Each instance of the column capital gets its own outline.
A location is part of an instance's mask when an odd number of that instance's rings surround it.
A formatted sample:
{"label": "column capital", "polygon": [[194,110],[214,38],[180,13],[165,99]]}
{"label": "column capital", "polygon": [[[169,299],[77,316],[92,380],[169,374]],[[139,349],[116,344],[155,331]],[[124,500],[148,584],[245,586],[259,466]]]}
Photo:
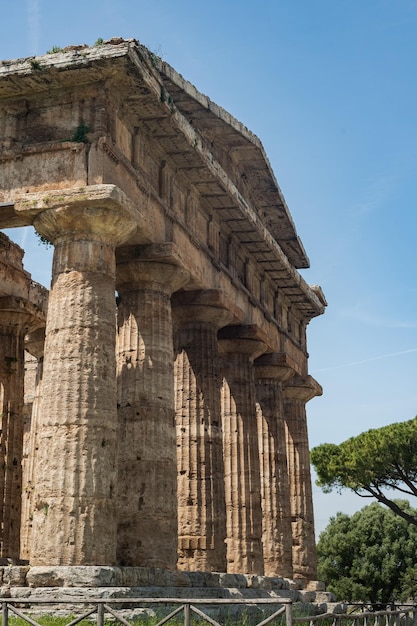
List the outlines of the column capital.
{"label": "column capital", "polygon": [[252,361],[268,350],[268,346],[267,335],[256,325],[251,325],[239,325],[227,326],[221,329],[218,334],[219,348],[220,355],[236,354],[237,353],[247,355]]}
{"label": "column capital", "polygon": [[119,188],[114,185],[93,185],[88,187],[53,190],[40,193],[30,193],[18,199],[15,204],[15,211],[24,223],[33,224],[37,231],[55,245],[62,241],[82,239],[109,243],[117,246],[124,242],[136,229],[141,217],[140,211]]}
{"label": "column capital", "polygon": [[15,332],[25,333],[35,329],[45,324],[45,316],[44,312],[31,302],[14,296],[4,296],[0,298],[0,324],[3,328],[7,326],[10,330],[14,329]]}
{"label": "column capital", "polygon": [[25,350],[30,354],[38,359],[43,357],[44,353],[45,335],[45,328],[44,326],[37,329],[26,334],[25,339]]}
{"label": "column capital", "polygon": [[254,362],[254,370],[256,380],[267,379],[273,379],[282,383],[288,380],[295,375],[297,367],[296,362],[286,353],[266,353],[257,358]]}
{"label": "column capital", "polygon": [[159,290],[169,294],[173,293],[185,285],[189,279],[189,274],[186,263],[175,244],[169,243],[134,246],[125,246],[116,251],[116,288],[123,293],[144,289]]}
{"label": "column capital", "polygon": [[306,403],[314,397],[322,395],[323,391],[319,383],[311,376],[309,375],[304,377],[298,376],[294,376],[284,388],[284,400],[298,400]]}
{"label": "column capital", "polygon": [[171,301],[174,320],[177,327],[202,322],[210,325],[218,329],[233,321],[239,321],[243,319],[243,314],[240,308],[220,290],[208,289],[207,290],[183,291],[175,293],[172,297]]}

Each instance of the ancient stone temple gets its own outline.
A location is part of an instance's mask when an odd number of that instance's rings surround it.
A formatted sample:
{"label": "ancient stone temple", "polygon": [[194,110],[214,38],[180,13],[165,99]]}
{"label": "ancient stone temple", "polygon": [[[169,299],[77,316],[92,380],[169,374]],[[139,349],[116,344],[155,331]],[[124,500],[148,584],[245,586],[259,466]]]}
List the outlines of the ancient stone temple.
{"label": "ancient stone temple", "polygon": [[[0,458],[0,557],[27,560],[31,566],[117,566],[275,576],[312,581],[317,577],[306,412],[306,403],[322,390],[308,372],[306,328],[311,319],[323,313],[326,303],[320,288],[308,286],[297,270],[310,265],[259,139],[135,40],[112,40],[96,47],[77,46],[40,57],[0,63],[0,229],[32,225],[54,248],[50,293],[32,281],[22,264],[23,251],[4,235],[0,238]],[[25,353],[27,386],[24,406]]]}

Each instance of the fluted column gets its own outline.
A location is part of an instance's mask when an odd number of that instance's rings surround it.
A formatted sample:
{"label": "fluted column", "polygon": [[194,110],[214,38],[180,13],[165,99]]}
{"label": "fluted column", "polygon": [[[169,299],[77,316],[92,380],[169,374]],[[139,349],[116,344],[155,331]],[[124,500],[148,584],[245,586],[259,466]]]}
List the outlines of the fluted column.
{"label": "fluted column", "polygon": [[221,377],[219,370],[217,331],[232,319],[234,306],[221,292],[214,290],[199,291],[181,292],[174,295],[172,301],[175,326],[175,338],[174,342],[176,355],[175,368],[178,481],[178,567],[183,570],[216,571],[226,571],[226,529],[223,450],[220,397]]}
{"label": "fluted column", "polygon": [[[40,407],[43,371],[43,363],[45,336],[45,328],[41,327],[25,336],[25,350],[33,358],[36,369],[32,383],[33,400],[25,428],[23,444],[22,483],[22,508],[20,537],[21,547],[21,559],[29,560],[32,534],[32,525],[34,502],[34,488],[36,481],[34,473],[37,454],[37,441],[38,423],[40,416]],[[25,377],[25,387],[26,385],[27,371]]]}
{"label": "fluted column", "polygon": [[230,326],[219,331],[219,349],[222,359],[223,384],[222,389],[222,412],[225,476],[227,571],[230,573],[263,574],[262,536],[262,527],[260,470],[255,399],[255,387],[252,361],[267,349],[266,343],[256,326]]}
{"label": "fluted column", "polygon": [[117,285],[119,296],[117,358],[119,422],[118,493],[118,562],[123,565],[136,566],[152,566],[172,569],[176,567],[177,555],[177,485],[175,413],[174,399],[173,342],[170,295],[188,282],[188,274],[182,266],[174,244],[162,244],[118,250]]}
{"label": "fluted column", "polygon": [[287,430],[287,450],[291,500],[293,555],[293,577],[308,581],[317,579],[317,566],[311,479],[308,434],[306,414],[306,403],[312,398],[321,394],[322,390],[319,384],[310,376],[303,377],[295,376],[288,383],[284,390],[284,408]]}
{"label": "fluted column", "polygon": [[115,491],[117,438],[116,382],[115,377],[115,247],[127,238],[135,227],[133,210],[123,195],[113,186],[100,186],[79,191],[63,190],[62,195],[54,194],[43,203],[50,207],[42,211],[34,220],[35,228],[55,245],[47,318],[41,408],[38,431],[38,451],[35,470],[36,478],[33,519],[33,538],[30,561],[32,565],[111,565],[115,563]]}
{"label": "fluted column", "polygon": [[270,353],[260,356],[254,363],[255,367],[258,431],[261,473],[262,537],[265,575],[292,578],[293,573],[292,562],[292,540],[290,494],[287,459],[286,434],[283,407],[283,383],[294,375],[291,359],[284,353]]}
{"label": "fluted column", "polygon": [[40,313],[36,307],[30,303],[14,297],[5,296],[0,298],[0,556],[17,560],[20,556],[20,534],[22,491],[22,467],[24,416],[24,335],[39,319]]}

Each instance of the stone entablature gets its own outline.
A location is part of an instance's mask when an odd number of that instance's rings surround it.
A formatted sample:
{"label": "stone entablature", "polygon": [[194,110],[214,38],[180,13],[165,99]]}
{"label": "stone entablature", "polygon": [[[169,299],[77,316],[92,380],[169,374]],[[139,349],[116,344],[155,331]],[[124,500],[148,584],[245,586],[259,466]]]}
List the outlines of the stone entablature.
{"label": "stone entablature", "polygon": [[[32,565],[144,565],[175,569],[177,560],[177,513],[179,566],[183,569],[221,569],[233,573],[290,575],[312,581],[315,576],[314,534],[309,473],[305,402],[322,390],[308,375],[306,326],[327,304],[319,287],[309,287],[297,270],[308,267],[308,260],[261,144],[247,129],[134,40],[112,40],[97,48],[73,47],[54,54],[0,64],[0,228],[31,225],[55,246],[44,351],[38,370],[30,448],[37,453],[25,461],[31,478],[21,542]],[[5,261],[8,271],[0,272],[0,291],[11,296],[19,288],[29,302],[42,300],[13,247]],[[310,394],[294,397],[294,379]],[[291,460],[295,444],[303,471]],[[285,536],[285,545],[274,551],[270,544]],[[114,300],[115,289],[118,293],[117,324]],[[266,491],[265,481],[280,482]]]}
{"label": "stone entablature", "polygon": [[[9,240],[5,234],[0,233],[0,297],[5,296],[12,296],[23,301],[29,302],[38,308],[46,317],[47,297],[47,290],[41,285],[32,280],[30,274],[23,268],[23,262],[24,250]],[[0,214],[2,209],[0,203]]]}
{"label": "stone entablature", "polygon": [[[20,194],[102,184],[114,184],[123,190],[137,207],[142,208],[141,227],[127,243],[138,244],[175,240],[186,257],[200,256],[201,262],[193,279],[198,288],[203,275],[214,279],[220,265],[222,275],[237,286],[239,292],[255,302],[259,311],[278,322],[280,309],[290,310],[294,326],[323,312],[324,302],[302,279],[295,268],[307,267],[308,263],[283,198],[258,139],[236,120],[202,96],[164,63],[158,68],[159,61],[133,41],[91,49],[75,50],[0,66],[0,101],[3,111],[2,121],[8,133],[8,146],[2,150],[0,179],[4,202],[15,202]],[[32,213],[7,211],[0,223],[4,227],[32,222]],[[284,319],[280,325],[280,334],[292,341],[291,320]],[[227,160],[220,146],[229,145]],[[220,151],[226,161],[221,165],[217,157]],[[295,343],[305,350],[302,336]],[[237,185],[236,166],[239,170],[240,189]],[[235,168],[225,169],[229,162],[236,163]],[[28,181],[27,170],[34,173]],[[249,186],[252,194],[243,193]],[[43,157],[39,168],[39,152]],[[270,227],[272,216],[275,228]],[[265,199],[255,203],[260,196]]]}

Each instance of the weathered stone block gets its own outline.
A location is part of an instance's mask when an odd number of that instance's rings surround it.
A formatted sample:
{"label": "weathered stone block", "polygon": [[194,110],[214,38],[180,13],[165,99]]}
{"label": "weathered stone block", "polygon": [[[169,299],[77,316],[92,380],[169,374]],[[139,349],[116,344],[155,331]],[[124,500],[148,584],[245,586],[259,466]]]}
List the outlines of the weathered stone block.
{"label": "weathered stone block", "polygon": [[117,586],[122,584],[122,577],[120,568],[107,566],[35,566],[27,569],[27,584],[31,587],[100,587]]}

